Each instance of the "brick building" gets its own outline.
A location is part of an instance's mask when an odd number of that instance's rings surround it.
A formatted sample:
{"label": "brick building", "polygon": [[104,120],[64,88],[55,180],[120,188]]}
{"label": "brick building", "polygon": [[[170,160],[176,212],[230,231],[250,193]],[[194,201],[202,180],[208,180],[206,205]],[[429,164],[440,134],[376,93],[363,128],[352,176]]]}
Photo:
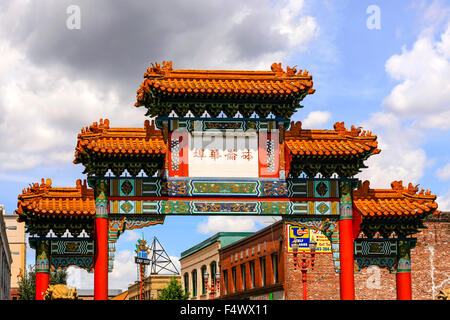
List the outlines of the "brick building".
{"label": "brick building", "polygon": [[0,300],[10,300],[11,271],[12,257],[10,247],[7,236],[6,229],[6,225],[4,219],[4,209],[3,205],[0,205]]}
{"label": "brick building", "polygon": [[11,299],[14,300],[18,299],[19,287],[19,275],[21,275],[26,268],[26,244],[25,227],[23,223],[18,223],[16,215],[8,214],[3,215],[6,226],[6,232],[10,248],[12,258],[10,284],[11,295]]}
{"label": "brick building", "polygon": [[189,292],[189,300],[204,300],[210,298],[210,292],[206,286],[202,274],[207,273],[210,275],[209,282],[210,284],[212,280],[215,286],[216,284],[214,275],[219,271],[219,251],[221,247],[226,246],[240,239],[248,236],[252,234],[251,232],[219,232],[198,244],[182,252],[180,260],[183,287],[186,292]]}
{"label": "brick building", "polygon": [[[300,269],[293,270],[293,255],[287,249],[288,237],[284,223],[280,221],[219,250],[221,269],[221,277],[223,281],[221,292],[221,299],[275,299],[298,300],[302,299],[302,275]],[[450,230],[450,213],[442,213],[438,216],[432,216],[426,219],[424,224],[426,228],[416,235],[418,245],[411,251],[412,271],[412,299],[417,300],[430,300],[435,299],[440,289],[450,288],[450,257],[449,252]],[[339,283],[339,274],[335,272],[332,253],[315,253],[314,269],[308,268],[307,277],[307,294],[308,300],[340,300]],[[396,300],[396,274],[374,266],[364,269],[354,274],[355,288],[355,298],[359,300]]]}
{"label": "brick building", "polygon": [[[177,281],[181,284],[181,279],[180,275],[155,274],[149,276],[144,279],[143,288],[143,300],[156,300],[163,289],[167,288],[171,280],[171,278],[175,277]],[[136,282],[128,287],[128,295],[126,300],[139,300],[140,288],[140,283]]]}
{"label": "brick building", "polygon": [[281,220],[253,234],[219,250],[222,283],[221,290],[222,299],[284,299],[286,284],[286,276],[285,263],[286,257],[285,248],[283,245],[285,237],[283,230],[283,222]]}

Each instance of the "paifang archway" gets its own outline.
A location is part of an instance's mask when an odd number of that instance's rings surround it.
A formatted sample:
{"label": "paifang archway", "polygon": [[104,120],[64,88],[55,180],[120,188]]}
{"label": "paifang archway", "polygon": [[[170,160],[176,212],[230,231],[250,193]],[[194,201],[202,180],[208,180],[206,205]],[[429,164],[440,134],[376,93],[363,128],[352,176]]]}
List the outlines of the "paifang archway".
{"label": "paifang archway", "polygon": [[[111,128],[108,120],[102,120],[82,129],[78,137],[74,163],[84,165],[88,183],[77,181],[76,188],[54,188],[49,180],[32,185],[20,195],[17,213],[34,237],[29,241],[36,250],[37,282],[36,298],[41,299],[48,283],[49,270],[75,265],[94,272],[94,299],[107,300],[108,273],[113,267],[115,243],[123,231],[163,223],[166,215],[279,215],[287,222],[321,230],[331,240],[336,271],[340,274],[341,299],[354,299],[355,239],[363,225],[366,235],[373,236],[370,230],[390,228],[392,215],[386,219],[375,219],[364,202],[358,207],[354,199],[358,181],[352,177],[365,168],[364,161],[370,156],[379,153],[376,136],[353,126],[348,131],[343,122],[336,122],[333,130],[310,130],[301,128],[301,122],[291,123],[290,119],[306,95],[314,93],[312,77],[308,72],[287,67],[286,71],[276,63],[267,71],[176,70],[170,61],[148,67],[137,95],[136,107],[144,106],[153,120],[144,120],[144,128]],[[406,239],[419,230],[421,220],[436,210],[435,196],[428,194],[407,197],[407,210],[396,205],[394,226],[403,220],[412,226],[410,232],[399,234]],[[84,229],[88,238],[61,238],[66,229],[76,236]],[[410,289],[410,278],[400,277],[400,288]],[[397,198],[404,198],[402,186],[397,184]],[[45,238],[50,228],[57,234],[56,238]],[[379,260],[364,260],[371,262],[357,266],[364,267]],[[364,200],[366,195],[360,192],[359,197]],[[419,209],[412,210],[416,201]],[[370,241],[367,237],[358,243]],[[371,197],[379,201],[376,193]],[[391,238],[392,232],[384,235]]]}

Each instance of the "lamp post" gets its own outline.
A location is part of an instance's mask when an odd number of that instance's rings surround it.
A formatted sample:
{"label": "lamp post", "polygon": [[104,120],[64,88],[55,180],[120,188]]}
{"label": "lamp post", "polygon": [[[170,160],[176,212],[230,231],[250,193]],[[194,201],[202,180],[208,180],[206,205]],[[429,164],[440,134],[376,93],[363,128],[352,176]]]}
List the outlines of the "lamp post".
{"label": "lamp post", "polygon": [[[312,239],[309,245],[310,251],[310,255],[309,260],[305,252],[302,253],[300,267],[302,274],[303,299],[303,300],[307,300],[307,278],[306,276],[309,265],[311,265],[311,269],[314,270],[315,254],[316,248],[318,244]],[[299,241],[298,239],[294,239],[292,243],[293,256],[294,260],[294,270],[296,270],[299,265],[298,257]]]}
{"label": "lamp post", "polygon": [[210,293],[211,300],[214,300],[214,298],[216,290],[219,292],[220,282],[220,273],[216,273],[215,276],[216,281],[216,285],[215,286],[213,281],[211,281],[211,285],[208,284],[209,276],[209,275],[206,271],[203,275],[205,284],[205,287],[208,292],[209,289]]}

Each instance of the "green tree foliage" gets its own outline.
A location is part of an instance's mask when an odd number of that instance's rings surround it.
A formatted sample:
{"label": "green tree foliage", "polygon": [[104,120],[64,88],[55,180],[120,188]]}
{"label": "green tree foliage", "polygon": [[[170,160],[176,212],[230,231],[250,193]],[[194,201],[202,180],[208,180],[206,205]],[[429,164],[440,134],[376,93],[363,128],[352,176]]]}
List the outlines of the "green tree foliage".
{"label": "green tree foliage", "polygon": [[[35,300],[35,283],[36,275],[34,266],[29,266],[28,271],[21,272],[18,283],[19,285],[19,300]],[[67,284],[67,271],[64,269],[51,273],[50,278],[50,285],[61,284]]]}
{"label": "green tree foliage", "polygon": [[34,300],[35,298],[35,271],[33,266],[29,266],[28,272],[27,270],[22,271],[19,277],[18,283],[19,287],[19,291],[18,295],[20,300]]}
{"label": "green tree foliage", "polygon": [[181,285],[177,279],[176,277],[172,277],[170,282],[166,288],[162,289],[158,297],[159,300],[185,300],[189,297],[189,293],[184,291]]}

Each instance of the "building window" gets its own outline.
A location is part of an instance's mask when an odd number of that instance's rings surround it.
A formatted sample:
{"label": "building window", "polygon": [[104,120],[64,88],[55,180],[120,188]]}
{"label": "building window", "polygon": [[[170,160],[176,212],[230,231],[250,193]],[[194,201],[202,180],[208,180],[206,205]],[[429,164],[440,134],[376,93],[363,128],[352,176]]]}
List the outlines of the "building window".
{"label": "building window", "polygon": [[197,271],[196,269],[192,271],[192,296],[195,297],[197,296]]}
{"label": "building window", "polygon": [[261,286],[265,286],[266,284],[266,259],[265,257],[261,257],[259,260],[260,264],[261,280]]}
{"label": "building window", "polygon": [[253,260],[254,261],[250,261],[249,264],[251,280],[251,288],[254,288],[255,286],[255,261]]}
{"label": "building window", "polygon": [[201,273],[202,285],[201,283],[202,289],[202,294],[206,294],[205,277],[205,273],[207,272],[207,268],[205,265],[201,267]]}
{"label": "building window", "polygon": [[224,293],[227,294],[228,294],[228,270],[224,270],[223,273],[223,277]]}
{"label": "building window", "polygon": [[241,274],[242,286],[242,290],[244,290],[244,292],[247,288],[246,277],[246,270],[245,263],[244,263],[242,264],[241,265]]}
{"label": "building window", "polygon": [[217,281],[216,281],[217,265],[216,261],[213,261],[210,265],[211,274],[212,280],[213,285],[215,286]]}
{"label": "building window", "polygon": [[236,271],[236,267],[233,267],[232,270],[232,279],[233,289],[232,287],[233,292],[236,292],[237,291],[236,286],[236,280],[237,276]]}
{"label": "building window", "polygon": [[184,279],[185,293],[189,293],[189,274],[186,272],[184,275]]}
{"label": "building window", "polygon": [[271,255],[272,261],[272,267],[273,271],[274,283],[278,283],[279,279],[278,278],[278,255],[276,253]]}

